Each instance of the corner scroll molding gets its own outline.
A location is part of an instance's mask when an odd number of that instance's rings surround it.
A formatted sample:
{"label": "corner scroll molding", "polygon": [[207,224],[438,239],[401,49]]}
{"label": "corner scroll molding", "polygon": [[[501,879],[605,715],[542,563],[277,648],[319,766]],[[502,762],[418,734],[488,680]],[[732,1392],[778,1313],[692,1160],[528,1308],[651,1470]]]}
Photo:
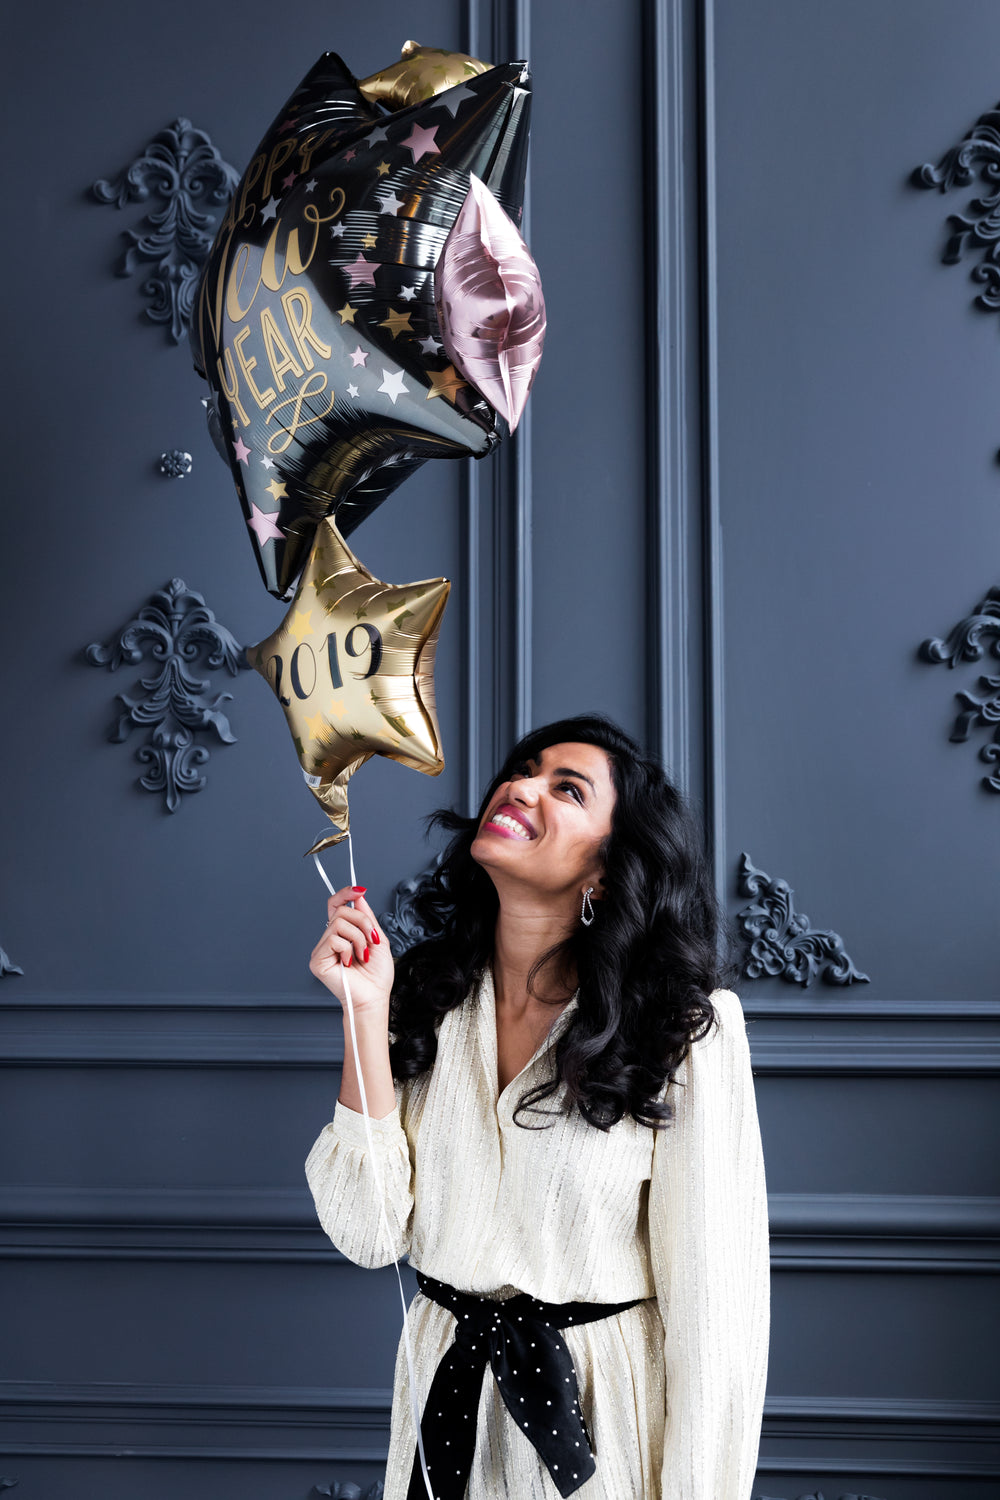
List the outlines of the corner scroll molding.
{"label": "corner scroll molding", "polygon": [[440,866],[443,856],[439,853],[431,863],[415,877],[397,883],[392,892],[392,909],[382,914],[379,919],[382,927],[389,939],[393,957],[397,958],[418,943],[437,935],[438,929],[421,921],[416,912],[416,899],[423,891]]}
{"label": "corner scroll molding", "polygon": [[948,150],[936,166],[928,162],[914,170],[911,179],[915,187],[936,188],[943,193],[954,187],[966,187],[974,181],[977,173],[987,190],[969,201],[966,214],[950,214],[946,222],[951,232],[941,255],[944,264],[957,264],[966,251],[984,253],[971,272],[971,278],[985,287],[975,299],[975,305],[985,311],[1000,311],[1000,109],[999,105],[983,114],[959,144]]}
{"label": "corner scroll molding", "polygon": [[870,982],[869,977],[859,971],[845,951],[842,937],[831,931],[813,929],[807,916],[794,910],[794,892],[784,880],[772,878],[754,866],[744,851],[741,856],[739,894],[759,898],[736,914],[736,918],[748,940],[748,952],[744,962],[744,974],[752,980],[767,974],[805,987],[818,975],[827,983],[841,986],[857,982]]}
{"label": "corner scroll molding", "polygon": [[[23,969],[11,960],[4,949],[0,946],[0,977],[5,977],[11,975],[23,975]],[[0,1480],[0,1489],[3,1489],[3,1484]]]}
{"label": "corner scroll molding", "polygon": [[[879,1497],[852,1493],[839,1495],[838,1500],[879,1500]],[[807,1495],[798,1496],[796,1500],[826,1500],[822,1491],[817,1491]],[[780,1500],[780,1497],[774,1497],[757,1494],[753,1496],[753,1500]]]}
{"label": "corner scroll molding", "polygon": [[136,665],[147,654],[163,665],[156,675],[138,681],[143,693],[116,695],[125,710],[112,725],[107,738],[113,743],[123,743],[134,726],[149,730],[146,741],[136,752],[136,760],[150,768],[137,783],[147,791],[164,794],[167,810],[174,813],[180,805],[181,794],[202,791],[208,779],[196,770],[209,760],[209,749],[195,741],[197,731],[212,731],[220,743],[236,743],[221,705],[233,697],[229,692],[209,697],[210,681],[197,679],[186,669],[203,655],[204,665],[213,670],[223,668],[234,676],[248,667],[242,647],[206,606],[202,595],[189,589],[182,579],[175,578],[162,590],[155,591],[134,617],[107,644],[92,643],[85,649],[88,663],[115,671],[123,664]]}
{"label": "corner scroll molding", "polygon": [[[918,655],[923,661],[934,664],[946,663],[952,669],[960,662],[980,661],[987,652],[1000,659],[1000,586],[993,586],[976,605],[972,611],[954,626],[946,638],[930,638],[921,644]],[[956,718],[949,738],[951,742],[965,742],[974,727],[993,727],[992,739],[979,750],[979,758],[994,767],[991,775],[981,778],[982,786],[993,792],[1000,792],[1000,676],[983,675],[978,678],[979,696],[967,689],[954,694],[962,707]]]}
{"label": "corner scroll molding", "polygon": [[129,244],[117,266],[117,275],[128,277],[147,265],[151,267],[140,289],[151,305],[146,308],[146,317],[154,323],[169,324],[169,334],[176,345],[184,339],[191,313],[196,285],[213,240],[217,216],[198,207],[199,202],[218,206],[228,202],[239,180],[239,173],[221,157],[207,133],[181,116],[151,139],[140,155],[112,181],[101,179],[92,184],[92,193],[98,202],[123,208],[128,202],[144,202],[155,192],[163,207],[147,214],[137,230],[124,231]]}
{"label": "corner scroll molding", "polygon": [[336,1500],[383,1500],[384,1484],[378,1480],[363,1491],[358,1485],[350,1482],[334,1482],[328,1485],[317,1485],[310,1491],[309,1500]]}

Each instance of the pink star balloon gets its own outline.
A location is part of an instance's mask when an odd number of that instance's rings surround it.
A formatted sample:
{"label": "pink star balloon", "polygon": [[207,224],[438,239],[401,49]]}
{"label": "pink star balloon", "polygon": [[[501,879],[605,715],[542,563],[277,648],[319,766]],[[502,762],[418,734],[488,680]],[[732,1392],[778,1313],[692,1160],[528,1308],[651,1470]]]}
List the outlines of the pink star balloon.
{"label": "pink star balloon", "polygon": [[455,366],[515,430],[521,417],[542,355],[546,324],[545,304],[538,269],[520,233],[489,188],[475,175],[470,173],[470,191],[445,242],[435,273],[435,298],[445,348]]}

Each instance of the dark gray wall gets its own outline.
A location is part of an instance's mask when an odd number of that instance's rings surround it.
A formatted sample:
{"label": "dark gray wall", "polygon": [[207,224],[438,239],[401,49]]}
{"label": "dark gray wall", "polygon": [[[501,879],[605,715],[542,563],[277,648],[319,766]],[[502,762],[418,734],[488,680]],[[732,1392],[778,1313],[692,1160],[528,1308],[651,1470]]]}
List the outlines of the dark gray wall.
{"label": "dark gray wall", "polygon": [[[237,744],[212,747],[207,786],[172,815],[135,785],[138,738],[107,744],[115,702],[150,665],[108,673],[81,662],[81,647],[113,636],[155,588],[182,576],[242,643],[265,636],[283,612],[261,589],[230,479],[210,448],[188,355],[142,318],[141,278],[114,278],[120,235],[145,209],[100,207],[85,190],[128,164],[157,130],[185,114],[240,168],[275,110],[321,50],[335,48],[360,75],[387,63],[406,36],[499,59],[529,52],[535,80],[530,239],[546,285],[549,339],[523,435],[490,466],[427,465],[351,539],[368,566],[393,581],[447,573],[454,581],[436,669],[447,769],[436,781],[376,760],[351,785],[359,873],[379,906],[429,858],[419,819],[439,804],[467,805],[515,729],[600,706],[659,751],[702,810],[728,910],[740,911],[739,856],[790,884],[815,929],[836,931],[869,984],[744,980],[771,1197],[774,1320],[758,1494],[790,1500],[810,1489],[909,1500],[985,1497],[997,1488],[997,1018],[995,931],[1000,795],[982,789],[984,728],[950,744],[955,698],[989,666],[930,667],[916,648],[956,624],[997,582],[998,319],[974,309],[970,265],[941,266],[946,218],[972,196],[914,191],[910,169],[942,155],[1000,95],[1000,13],[984,0],[595,3],[382,3],[206,6],[180,0],[166,13],[21,9],[6,90],[5,384],[3,848],[0,942],[24,974],[0,977],[0,1256],[3,1260],[0,1470],[28,1498],[303,1500],[313,1484],[377,1478],[384,1460],[397,1311],[391,1273],[362,1273],[336,1257],[315,1226],[301,1161],[336,1099],[339,1022],[306,969],[324,898],[303,850],[321,826],[273,699],[254,674],[223,681]],[[193,453],[190,478],[161,479],[154,460],[173,446]]]}

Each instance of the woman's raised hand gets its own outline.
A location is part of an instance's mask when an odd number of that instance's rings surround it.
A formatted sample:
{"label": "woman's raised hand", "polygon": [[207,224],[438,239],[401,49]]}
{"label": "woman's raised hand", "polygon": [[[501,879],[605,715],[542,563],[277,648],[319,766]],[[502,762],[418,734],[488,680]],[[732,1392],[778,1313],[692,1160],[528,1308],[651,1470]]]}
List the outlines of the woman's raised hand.
{"label": "woman's raised hand", "polygon": [[356,1014],[367,1011],[384,1010],[387,1014],[394,973],[394,966],[388,942],[364,896],[365,888],[344,887],[328,899],[328,925],[310,957],[310,971],[344,1004],[344,974],[348,970],[352,1000]]}

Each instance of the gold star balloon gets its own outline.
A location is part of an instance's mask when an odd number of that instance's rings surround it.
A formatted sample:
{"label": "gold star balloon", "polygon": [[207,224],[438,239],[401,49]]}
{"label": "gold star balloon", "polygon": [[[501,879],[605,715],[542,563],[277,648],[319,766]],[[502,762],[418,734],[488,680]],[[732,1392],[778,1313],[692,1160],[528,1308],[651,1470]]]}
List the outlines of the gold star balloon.
{"label": "gold star balloon", "polygon": [[348,547],[331,517],[319,523],[314,544],[285,620],[271,636],[247,650],[247,659],[271,686],[285,713],[305,779],[337,830],[315,843],[309,853],[340,841],[349,831],[348,782],[357,769],[376,753],[433,776],[444,769],[435,702],[433,668],[440,625],[451,583],[442,577],[398,586],[375,579]]}
{"label": "gold star balloon", "polygon": [[490,65],[468,55],[425,46],[409,39],[402,47],[400,61],[359,82],[358,90],[367,100],[380,103],[390,109],[397,110],[428,100],[489,70]]}

